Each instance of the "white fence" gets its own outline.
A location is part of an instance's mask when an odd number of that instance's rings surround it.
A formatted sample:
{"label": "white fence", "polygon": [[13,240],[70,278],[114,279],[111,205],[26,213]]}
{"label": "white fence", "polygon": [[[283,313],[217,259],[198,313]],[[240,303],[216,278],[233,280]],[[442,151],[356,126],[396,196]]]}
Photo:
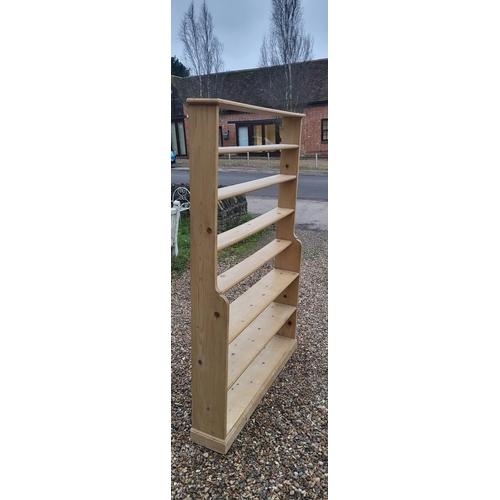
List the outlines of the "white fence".
{"label": "white fence", "polygon": [[178,255],[178,247],[177,238],[181,211],[182,212],[190,209],[190,191],[185,187],[181,186],[181,187],[176,188],[172,194],[171,223],[171,248],[173,257]]}
{"label": "white fence", "polygon": [[178,244],[177,239],[180,216],[181,208],[181,204],[178,200],[173,202],[173,207],[171,207],[171,252],[173,256],[178,256]]}

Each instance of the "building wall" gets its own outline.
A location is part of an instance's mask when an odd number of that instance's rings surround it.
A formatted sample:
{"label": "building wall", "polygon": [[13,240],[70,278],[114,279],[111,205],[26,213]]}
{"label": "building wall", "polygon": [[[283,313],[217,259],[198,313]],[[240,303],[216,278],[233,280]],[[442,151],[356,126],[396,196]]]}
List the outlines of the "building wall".
{"label": "building wall", "polygon": [[223,141],[223,146],[237,146],[237,139],[236,124],[227,122],[235,122],[233,121],[241,122],[256,121],[273,119],[270,115],[258,114],[253,114],[251,113],[247,114],[237,113],[235,114],[225,114],[221,116],[220,121],[220,126],[222,126],[222,130],[223,134],[229,132],[229,138]]}
{"label": "building wall", "polygon": [[[316,153],[320,156],[328,156],[328,143],[321,142],[321,121],[328,118],[328,104],[308,106],[304,112],[305,116],[303,120],[302,131],[301,156],[309,156],[314,157]],[[230,122],[269,120],[271,116],[267,115],[234,113],[236,114],[232,114],[228,113],[221,116],[219,124],[222,128],[222,134],[229,133],[229,138],[223,140],[222,146],[237,146],[236,124]],[[187,151],[189,156],[189,118],[184,120],[185,128]],[[185,115],[190,114],[187,106],[185,109]]]}
{"label": "building wall", "polygon": [[321,127],[323,119],[328,119],[328,104],[323,104],[319,105],[310,106],[304,111],[305,117],[303,121],[301,153],[302,156],[315,156],[316,152],[320,156],[328,156],[328,142],[321,142]]}

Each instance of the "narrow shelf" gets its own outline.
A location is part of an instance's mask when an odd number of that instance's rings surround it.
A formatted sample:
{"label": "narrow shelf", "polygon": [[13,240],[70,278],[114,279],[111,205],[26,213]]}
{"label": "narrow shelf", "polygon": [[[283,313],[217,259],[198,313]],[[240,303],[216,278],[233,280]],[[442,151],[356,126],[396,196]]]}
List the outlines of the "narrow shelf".
{"label": "narrow shelf", "polygon": [[279,269],[274,269],[258,282],[232,302],[229,307],[229,344],[260,314],[277,298],[279,294],[289,286],[299,275],[298,273]]}
{"label": "narrow shelf", "polygon": [[229,389],[266,345],[274,336],[295,311],[296,307],[290,305],[273,302],[232,342],[229,344],[228,371],[228,389]]}
{"label": "narrow shelf", "polygon": [[294,144],[272,144],[268,145],[264,145],[242,146],[233,146],[219,147],[218,150],[219,155],[224,154],[236,154],[256,152],[270,152],[279,150],[292,149],[298,149],[300,145]]}
{"label": "narrow shelf", "polygon": [[216,98],[188,98],[187,101],[188,104],[214,105],[218,105],[220,109],[232,110],[235,111],[249,113],[258,113],[273,116],[293,117],[300,118],[304,117],[304,114],[269,108],[252,105]]}
{"label": "narrow shelf", "polygon": [[232,245],[248,237],[278,221],[294,212],[294,209],[288,209],[278,207],[250,221],[225,232],[221,233],[217,236],[217,250],[219,251]]}
{"label": "narrow shelf", "polygon": [[227,442],[231,443],[244,425],[272,383],[296,348],[297,344],[296,339],[275,335],[234,384],[228,392],[227,405],[228,410],[227,419]]}
{"label": "narrow shelf", "polygon": [[234,185],[221,188],[218,189],[218,200],[221,200],[236,196],[278,184],[296,179],[296,175],[278,174]]}
{"label": "narrow shelf", "polygon": [[247,277],[281,252],[291,244],[291,241],[287,240],[279,240],[275,239],[264,247],[253,254],[246,259],[219,275],[217,281],[217,286],[222,294]]}

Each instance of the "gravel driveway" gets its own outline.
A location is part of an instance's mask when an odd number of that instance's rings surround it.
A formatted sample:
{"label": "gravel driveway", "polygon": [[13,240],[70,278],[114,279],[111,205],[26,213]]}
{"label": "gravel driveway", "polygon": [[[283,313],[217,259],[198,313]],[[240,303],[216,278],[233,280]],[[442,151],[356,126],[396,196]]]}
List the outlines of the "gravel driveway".
{"label": "gravel driveway", "polygon": [[[328,367],[327,344],[327,232],[297,229],[296,233],[303,244],[303,254],[298,317],[298,347],[225,456],[191,442],[189,438],[191,421],[190,324],[189,271],[172,280],[172,335],[171,364],[172,413],[171,417],[172,435],[171,451],[172,461],[172,499],[236,499],[327,498],[328,461],[327,438],[327,371]],[[257,280],[271,268],[269,264],[226,295],[232,301],[242,289]],[[275,236],[270,232],[263,238],[262,246]],[[221,272],[235,263],[226,260],[221,268]]]}

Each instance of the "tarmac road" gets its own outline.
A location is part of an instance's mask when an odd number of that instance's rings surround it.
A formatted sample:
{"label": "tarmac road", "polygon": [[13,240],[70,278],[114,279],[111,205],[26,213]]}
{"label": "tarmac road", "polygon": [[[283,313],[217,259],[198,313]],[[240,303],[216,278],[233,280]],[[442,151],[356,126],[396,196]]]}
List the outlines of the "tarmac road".
{"label": "tarmac road", "polygon": [[[328,210],[327,193],[328,175],[323,173],[308,173],[300,173],[299,182],[299,190],[297,204],[296,225],[305,229],[325,231],[328,229]],[[277,186],[272,187],[246,194],[249,214],[255,216],[261,215],[277,206]],[[231,185],[262,177],[266,175],[273,175],[277,172],[251,171],[247,172],[231,171],[219,171],[219,184]],[[171,178],[172,183],[189,183],[189,171],[186,167],[181,169],[172,169]]]}
{"label": "tarmac road", "polygon": [[[305,229],[327,231],[328,227],[328,205],[327,201],[308,200],[299,200],[297,202],[296,225]],[[250,193],[246,194],[248,209],[248,214],[256,216],[261,215],[277,206],[277,202],[276,198],[260,196],[254,196]]]}
{"label": "tarmac road", "polygon": [[[298,198],[303,199],[327,201],[328,197],[328,176],[326,172],[300,172],[299,177]],[[232,185],[276,174],[278,172],[266,171],[220,170],[218,174],[219,185]],[[180,168],[172,168],[171,173],[171,181],[174,183],[189,183],[189,170],[182,167]],[[278,190],[277,185],[254,192],[256,196],[267,196],[276,197]]]}

